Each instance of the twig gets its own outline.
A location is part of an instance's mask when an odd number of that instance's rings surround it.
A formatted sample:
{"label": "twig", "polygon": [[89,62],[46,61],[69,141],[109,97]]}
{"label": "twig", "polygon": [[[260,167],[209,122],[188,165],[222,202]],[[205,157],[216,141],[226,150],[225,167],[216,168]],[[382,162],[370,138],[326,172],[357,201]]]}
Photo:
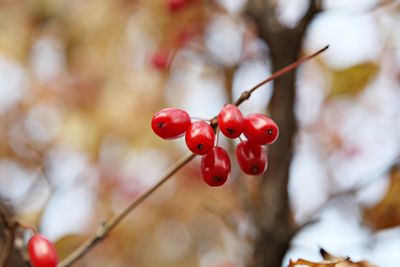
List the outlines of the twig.
{"label": "twig", "polygon": [[265,84],[294,69],[296,68],[303,63],[327,50],[329,47],[329,45],[312,54],[304,57],[293,63],[281,69],[274,73],[269,77],[253,87],[247,91],[242,92],[241,96],[233,103],[237,106],[238,106],[251,97],[252,93]]}
{"label": "twig", "polygon": [[95,236],[84,243],[64,260],[58,264],[58,267],[65,267],[71,265],[87,253],[99,242],[106,237],[109,232],[117,226],[119,222],[123,220],[126,216],[162,185],[178,171],[195,157],[195,154],[188,154],[175,163],[165,174],[158,183],[149,189],[138,198],[133,201],[120,213],[115,216],[108,221],[103,223],[98,230]]}
{"label": "twig", "polygon": [[[120,213],[116,215],[107,222],[102,223],[95,236],[85,242],[66,258],[58,264],[58,267],[66,267],[71,265],[90,251],[97,244],[107,236],[109,232],[115,228],[123,219],[146,199],[177,172],[194,158],[195,154],[188,154],[182,158],[167,171],[157,184],[152,187],[137,199],[132,202]],[[274,73],[268,78],[247,91],[244,91],[238,99],[233,103],[237,106],[241,105],[244,102],[249,99],[253,92],[255,91],[263,85],[296,68],[306,61],[318,55],[328,49],[328,45],[322,49],[311,55],[304,57],[289,65]],[[217,117],[215,116],[211,121],[211,125],[215,128],[217,127]]]}
{"label": "twig", "polygon": [[324,202],[312,211],[310,215],[308,220],[297,228],[295,232],[299,232],[302,229],[319,221],[319,219],[314,217],[316,215],[325,209],[328,204],[332,201],[339,198],[355,196],[358,193],[363,189],[382,178],[380,174],[385,173],[389,171],[395,167],[400,162],[400,157],[395,157],[395,158],[388,163],[388,164],[376,171],[374,171],[377,175],[364,181],[362,181],[353,186],[348,189],[335,193],[331,194]]}

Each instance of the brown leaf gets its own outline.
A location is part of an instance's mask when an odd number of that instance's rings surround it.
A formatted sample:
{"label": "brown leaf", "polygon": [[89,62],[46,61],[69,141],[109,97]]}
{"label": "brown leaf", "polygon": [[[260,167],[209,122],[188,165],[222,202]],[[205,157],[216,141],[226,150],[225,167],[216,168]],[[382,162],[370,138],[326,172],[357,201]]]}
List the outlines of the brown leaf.
{"label": "brown leaf", "polygon": [[392,170],[390,174],[390,184],[388,190],[382,200],[374,206],[369,208],[366,208],[363,213],[364,219],[373,225],[376,230],[384,229],[394,227],[400,225],[400,170],[400,166],[395,166]]}
{"label": "brown leaf", "polygon": [[329,262],[325,261],[317,263],[318,262],[313,262],[302,259],[298,259],[298,260],[294,262],[295,261],[290,260],[289,265],[288,267],[302,266],[317,267],[336,267],[338,263],[339,262]]}
{"label": "brown leaf", "polygon": [[301,259],[296,260],[298,261],[294,261],[290,260],[289,265],[288,267],[304,266],[315,267],[377,267],[366,261],[362,261],[356,262],[351,261],[350,258],[339,257],[331,254],[329,253],[323,249],[321,249],[320,252],[321,256],[323,257],[324,261],[318,262],[312,262],[307,260]]}

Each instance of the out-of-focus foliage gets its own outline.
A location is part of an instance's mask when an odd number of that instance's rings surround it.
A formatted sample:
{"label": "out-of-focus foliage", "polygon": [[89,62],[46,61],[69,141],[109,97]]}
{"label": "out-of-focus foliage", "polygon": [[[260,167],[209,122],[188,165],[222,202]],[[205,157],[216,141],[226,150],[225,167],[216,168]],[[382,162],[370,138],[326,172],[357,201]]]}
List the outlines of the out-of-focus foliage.
{"label": "out-of-focus foliage", "polygon": [[[111,217],[153,184],[187,150],[182,140],[167,142],[160,140],[151,132],[150,119],[155,112],[167,106],[175,106],[192,111],[193,116],[208,117],[216,114],[222,105],[268,76],[268,48],[258,37],[251,20],[242,15],[246,1],[208,1],[190,0],[186,8],[172,11],[165,0],[31,0],[2,0],[0,4],[0,197],[12,206],[20,220],[33,225],[55,242],[61,258],[67,255],[83,241],[94,234],[100,222]],[[339,35],[347,29],[378,40],[377,32],[387,37],[398,34],[390,23],[399,18],[396,9],[385,9],[376,13],[360,8],[354,14],[339,9],[333,12],[329,7],[341,1],[325,1],[326,10],[312,23],[322,31],[310,29],[304,48],[306,52],[325,46],[327,42],[331,45],[323,64],[308,63],[299,70],[296,110],[299,122],[299,134],[296,145],[289,190],[294,218],[298,224],[314,218],[314,210],[327,200],[329,195],[351,187],[378,167],[389,165],[399,152],[398,72],[398,38],[387,38],[391,49],[384,49],[377,41],[371,49],[371,42]],[[252,254],[249,245],[256,234],[247,214],[253,191],[259,184],[258,177],[243,177],[234,162],[231,179],[224,188],[212,189],[204,184],[199,175],[199,162],[194,160],[125,220],[95,249],[78,262],[76,266],[154,267],[159,266],[242,267]],[[364,254],[383,261],[390,250],[382,244],[377,245],[373,253],[364,246],[373,238],[357,217],[359,204],[370,204],[366,217],[378,229],[399,225],[399,218],[389,219],[398,213],[398,181],[392,177],[388,196],[375,206],[388,186],[384,174],[380,183],[350,205],[330,205],[303,241],[308,229],[300,232],[289,253],[301,255],[314,250],[315,246],[327,244],[351,254],[351,250],[362,247]],[[271,93],[267,85],[241,107],[244,113],[265,112]],[[301,15],[301,2],[281,1],[280,19],[293,21],[293,12]],[[348,60],[342,69],[328,64],[331,58]],[[340,32],[327,31],[320,18],[330,21],[333,30],[344,26]],[[234,147],[222,137],[219,141],[232,152]],[[340,46],[352,42],[363,42],[355,51],[350,45]],[[346,1],[345,5],[359,5],[362,1]],[[378,54],[364,59],[366,52]],[[361,29],[365,20],[372,26]],[[340,41],[330,43],[329,37]],[[369,31],[373,25],[379,31]],[[334,73],[326,79],[326,73]]]}
{"label": "out-of-focus foliage", "polygon": [[[191,1],[184,10],[170,11],[166,1],[157,0],[147,1],[107,1],[103,0],[75,1],[37,1],[0,1],[0,195],[15,208],[20,220],[33,225],[55,242],[60,258],[64,258],[95,231],[99,222],[112,216],[154,183],[168,167],[185,152],[179,142],[162,142],[151,132],[150,123],[152,114],[168,104],[165,98],[165,83],[170,69],[157,70],[152,64],[152,58],[158,51],[175,52],[202,36],[207,17],[215,11],[199,1]],[[228,265],[238,256],[231,252],[238,242],[236,233],[225,230],[223,221],[204,207],[211,206],[218,211],[222,208],[228,220],[234,221],[241,217],[240,204],[229,190],[210,190],[200,179],[197,162],[188,166],[139,209],[116,228],[103,244],[79,262],[76,266],[207,266]],[[196,47],[201,50],[205,47],[200,39]],[[178,100],[182,97],[177,94],[173,98]]]}
{"label": "out-of-focus foliage", "polygon": [[343,260],[326,261],[318,262],[313,262],[302,259],[298,259],[297,261],[290,261],[289,265],[288,267],[304,266],[313,267],[372,267],[376,266],[371,264],[365,261],[359,262],[353,262],[350,260],[345,259]]}
{"label": "out-of-focus foliage", "polygon": [[390,182],[386,193],[384,197],[375,205],[364,210],[364,216],[365,220],[371,224],[375,230],[380,230],[398,226],[400,225],[400,203],[399,199],[400,193],[400,169],[398,165],[391,170],[390,175]]}
{"label": "out-of-focus foliage", "polygon": [[350,259],[351,258],[346,258],[335,256],[329,253],[322,249],[321,250],[320,252],[324,260],[320,262],[314,262],[302,259],[297,259],[299,260],[293,261],[291,260],[288,267],[304,266],[313,267],[378,267],[366,261],[359,261],[355,262]]}
{"label": "out-of-focus foliage", "polygon": [[343,95],[356,95],[364,89],[375,76],[378,70],[378,66],[373,62],[366,62],[346,69],[334,70],[332,72],[332,83],[330,91],[329,96],[332,97]]}

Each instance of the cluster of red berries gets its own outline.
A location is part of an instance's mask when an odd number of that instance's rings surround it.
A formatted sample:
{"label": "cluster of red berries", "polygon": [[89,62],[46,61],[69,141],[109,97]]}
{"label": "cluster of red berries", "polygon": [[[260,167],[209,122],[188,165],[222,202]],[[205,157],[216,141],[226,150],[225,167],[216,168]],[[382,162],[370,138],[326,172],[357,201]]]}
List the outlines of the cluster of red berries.
{"label": "cluster of red berries", "polygon": [[30,262],[33,267],[56,267],[58,262],[58,257],[53,243],[49,241],[46,237],[40,234],[35,234],[29,241],[27,246]]}
{"label": "cluster of red berries", "polygon": [[270,118],[263,114],[251,114],[244,117],[237,106],[230,104],[226,104],[221,110],[217,118],[217,123],[214,128],[209,122],[203,121],[196,121],[192,122],[190,117],[186,111],[174,108],[167,108],[158,112],[153,116],[151,124],[153,131],[160,137],[168,140],[178,138],[185,135],[186,144],[190,151],[198,155],[202,155],[201,164],[201,174],[204,181],[211,186],[220,186],[224,184],[229,177],[231,166],[230,159],[227,152],[221,147],[215,144],[215,131],[218,125],[221,132],[227,137],[232,139],[239,138],[243,133],[247,140],[241,142],[237,145],[235,153],[240,169],[245,173],[249,175],[259,175],[265,172],[268,165],[268,161],[266,152],[262,145],[271,144],[278,138],[279,130],[275,122]]}

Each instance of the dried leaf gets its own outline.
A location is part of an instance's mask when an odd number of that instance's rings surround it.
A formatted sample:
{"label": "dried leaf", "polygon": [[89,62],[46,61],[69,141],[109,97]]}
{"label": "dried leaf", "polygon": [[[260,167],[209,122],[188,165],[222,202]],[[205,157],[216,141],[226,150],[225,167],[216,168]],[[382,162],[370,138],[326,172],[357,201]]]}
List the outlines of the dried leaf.
{"label": "dried leaf", "polygon": [[346,69],[333,71],[332,74],[332,85],[329,97],[334,97],[340,95],[355,95],[362,91],[375,76],[378,70],[378,66],[372,62],[366,62]]}
{"label": "dried leaf", "polygon": [[376,267],[376,266],[366,261],[362,261],[356,262],[351,261],[350,258],[346,258],[335,256],[329,253],[323,249],[321,249],[320,252],[321,256],[323,257],[324,261],[318,262],[312,262],[307,260],[301,259],[296,260],[298,261],[294,261],[290,260],[289,265],[288,267],[305,266],[312,267]]}
{"label": "dried leaf", "polygon": [[374,206],[366,209],[363,211],[364,219],[370,223],[374,226],[375,230],[379,230],[394,227],[400,225],[400,170],[400,166],[395,166],[392,170],[390,174],[390,184],[388,190],[382,200]]}
{"label": "dried leaf", "polygon": [[288,267],[302,266],[317,267],[336,267],[339,262],[327,262],[325,261],[317,263],[318,262],[313,262],[302,259],[298,259],[298,260],[294,262],[295,261],[290,260],[289,265]]}

